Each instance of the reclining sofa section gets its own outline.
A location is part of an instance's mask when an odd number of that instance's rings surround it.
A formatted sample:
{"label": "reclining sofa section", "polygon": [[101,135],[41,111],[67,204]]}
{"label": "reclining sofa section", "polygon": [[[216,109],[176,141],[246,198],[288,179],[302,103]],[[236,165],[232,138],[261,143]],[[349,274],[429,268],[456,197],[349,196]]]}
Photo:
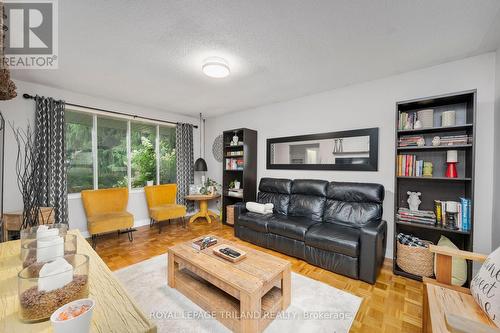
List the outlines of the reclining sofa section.
{"label": "reclining sofa section", "polygon": [[274,203],[273,214],[264,215],[247,211],[244,203],[238,203],[235,207],[235,235],[243,240],[293,256],[325,269],[373,284],[382,266],[386,249],[387,223],[382,219],[384,192],[384,187],[378,184],[339,182],[329,182],[321,180],[296,180],[269,178],[262,178],[259,185],[258,203]]}

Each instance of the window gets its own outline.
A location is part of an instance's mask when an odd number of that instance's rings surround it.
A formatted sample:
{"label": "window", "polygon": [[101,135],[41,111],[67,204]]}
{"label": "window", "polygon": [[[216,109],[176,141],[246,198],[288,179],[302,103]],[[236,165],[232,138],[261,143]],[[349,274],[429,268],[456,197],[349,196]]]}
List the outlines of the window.
{"label": "window", "polygon": [[68,193],[72,193],[87,189],[93,189],[93,168],[92,145],[92,129],[93,117],[91,115],[70,111],[65,112],[66,130],[66,136],[65,141],[66,147],[67,169],[67,179]]}
{"label": "window", "polygon": [[175,137],[176,127],[159,127],[159,136],[160,140],[159,144],[160,164],[160,183],[176,183],[176,148],[175,150],[176,136]]}
{"label": "window", "polygon": [[128,187],[127,174],[127,165],[128,161],[127,152],[127,121],[104,117],[97,117],[97,153],[98,169],[98,188]]}
{"label": "window", "polygon": [[77,193],[85,189],[92,189],[117,187],[140,188],[146,185],[149,180],[159,184],[176,182],[175,126],[166,126],[143,122],[132,121],[123,119],[67,110],[65,114],[66,122],[66,146],[68,186],[68,193]]}
{"label": "window", "polygon": [[157,179],[156,170],[156,126],[148,124],[132,122],[131,125],[131,164],[132,188],[142,187],[146,185],[147,181],[153,181],[155,184]]}

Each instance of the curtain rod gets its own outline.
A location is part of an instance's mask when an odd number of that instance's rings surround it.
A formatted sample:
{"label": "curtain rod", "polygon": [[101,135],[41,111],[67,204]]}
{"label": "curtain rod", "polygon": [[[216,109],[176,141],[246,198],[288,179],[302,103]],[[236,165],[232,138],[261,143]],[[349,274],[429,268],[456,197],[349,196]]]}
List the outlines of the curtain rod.
{"label": "curtain rod", "polygon": [[[132,117],[135,119],[140,119],[158,122],[162,123],[175,124],[175,125],[179,124],[179,122],[175,122],[163,120],[152,118],[140,116],[132,114],[123,113],[121,112],[108,110],[100,108],[92,107],[79,104],[69,103],[70,102],[65,102],[66,106],[67,105],[84,108],[117,115]],[[22,98],[29,99],[35,99],[35,96],[30,95],[26,93],[24,93]],[[193,125],[194,128],[198,128],[198,125]]]}

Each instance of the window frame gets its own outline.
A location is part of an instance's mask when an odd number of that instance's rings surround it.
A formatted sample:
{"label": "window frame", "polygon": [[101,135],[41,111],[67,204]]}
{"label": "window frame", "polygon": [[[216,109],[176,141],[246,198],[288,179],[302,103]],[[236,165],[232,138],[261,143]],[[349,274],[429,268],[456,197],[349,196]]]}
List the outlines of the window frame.
{"label": "window frame", "polygon": [[[135,117],[129,116],[124,116],[110,115],[105,112],[96,111],[81,107],[72,106],[65,109],[70,112],[85,113],[92,116],[92,138],[93,188],[95,190],[99,189],[98,182],[98,149],[97,126],[98,117],[100,116],[120,120],[125,120],[127,123],[126,142],[127,160],[127,186],[130,193],[139,193],[144,192],[144,187],[132,187],[132,160],[131,133],[132,123],[146,123],[155,126],[155,143],[156,165],[156,175],[155,184],[160,185],[160,127],[171,127],[175,128],[176,124],[166,124],[162,122],[144,119],[137,120]],[[81,198],[81,192],[68,192],[68,199]]]}

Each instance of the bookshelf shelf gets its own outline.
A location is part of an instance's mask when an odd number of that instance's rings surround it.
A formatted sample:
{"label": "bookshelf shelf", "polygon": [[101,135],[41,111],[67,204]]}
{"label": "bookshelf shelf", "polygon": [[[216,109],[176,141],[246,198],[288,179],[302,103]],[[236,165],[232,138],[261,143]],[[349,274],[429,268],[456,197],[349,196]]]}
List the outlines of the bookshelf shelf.
{"label": "bookshelf shelf", "polygon": [[[394,212],[393,270],[394,274],[421,281],[421,277],[405,272],[397,266],[397,234],[401,232],[413,235],[436,244],[443,234],[462,250],[473,251],[474,217],[474,185],[475,143],[476,90],[469,91],[407,101],[396,102],[395,155],[395,189]],[[439,225],[433,225],[411,222],[399,221],[397,215],[399,208],[408,208],[408,191],[421,192],[421,198],[420,210],[434,210],[434,200],[459,202],[461,198],[467,198],[471,200],[470,211],[470,230],[457,230],[449,229]],[[413,176],[400,176],[401,172],[398,167],[400,160],[399,155],[408,155],[418,160],[433,163],[433,177]],[[433,120],[435,127],[429,128],[401,130],[399,126],[400,113],[412,114],[412,120],[418,110],[433,109]],[[446,150],[458,150],[459,162],[459,169],[458,178],[444,178],[446,166]],[[447,137],[465,135],[472,137],[472,143],[447,146],[431,146],[430,142],[434,136]],[[426,147],[398,147],[399,140],[412,136],[422,136],[426,142]],[[440,127],[442,112],[455,109],[458,126],[452,126]],[[472,265],[468,263],[468,283],[472,275]],[[410,170],[414,169],[411,164],[414,160],[410,159]],[[401,118],[407,118],[403,114]]]}
{"label": "bookshelf shelf", "polygon": [[397,179],[402,180],[410,180],[431,181],[442,181],[457,182],[461,182],[472,181],[472,178],[468,177],[464,178],[458,178],[438,177],[433,177],[413,176],[397,176]]}
{"label": "bookshelf shelf", "polygon": [[435,230],[442,232],[449,233],[453,233],[469,235],[470,231],[458,229],[454,230],[455,229],[448,229],[441,226],[435,225],[430,225],[419,223],[396,221],[396,223],[400,225],[426,229]]}
{"label": "bookshelf shelf", "polygon": [[413,147],[397,147],[398,152],[399,151],[413,151],[432,150],[436,151],[441,150],[456,150],[469,149],[473,147],[473,145],[471,144],[466,144],[464,145],[460,145],[440,146],[433,146]]}
{"label": "bookshelf shelf", "polygon": [[473,124],[464,124],[462,125],[451,126],[443,127],[439,127],[425,128],[419,129],[403,130],[399,130],[397,131],[398,135],[413,135],[431,133],[443,132],[458,131],[472,130],[473,126]]}

